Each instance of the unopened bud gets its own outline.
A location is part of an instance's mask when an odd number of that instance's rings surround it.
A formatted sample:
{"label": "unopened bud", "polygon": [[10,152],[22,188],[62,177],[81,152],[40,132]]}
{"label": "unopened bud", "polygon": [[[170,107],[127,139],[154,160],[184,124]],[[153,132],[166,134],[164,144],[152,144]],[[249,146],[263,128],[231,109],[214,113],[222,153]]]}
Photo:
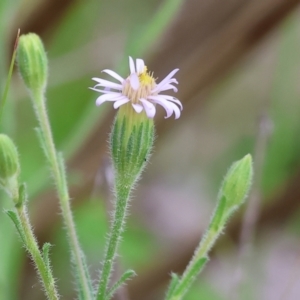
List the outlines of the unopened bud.
{"label": "unopened bud", "polygon": [[226,197],[227,201],[227,206],[233,206],[237,205],[238,206],[242,204],[246,197],[250,187],[252,181],[253,171],[252,162],[252,158],[250,154],[248,154],[240,160],[234,163],[230,168],[225,177],[222,188],[221,187],[222,194]]}
{"label": "unopened bud", "polygon": [[0,177],[2,181],[5,181],[12,177],[17,176],[18,176],[19,172],[19,163],[17,150],[14,144],[10,138],[6,135],[4,134],[0,134]]}
{"label": "unopened bud", "polygon": [[128,104],[129,105],[123,105],[119,110],[114,123],[111,135],[111,150],[116,176],[128,181],[128,184],[131,184],[138,179],[139,175],[148,161],[152,147],[154,138],[154,128],[153,119],[149,119],[143,111],[139,115],[133,110],[132,106]]}
{"label": "unopened bud", "polygon": [[214,214],[211,223],[211,227],[218,231],[223,228],[228,219],[232,214],[236,210],[242,205],[249,191],[251,184],[253,175],[252,158],[250,153],[240,160],[232,164],[225,177],[218,196],[219,200]]}
{"label": "unopened bud", "polygon": [[33,92],[44,90],[46,86],[48,70],[46,53],[42,42],[38,35],[32,33],[20,36],[17,53],[17,60],[20,73],[25,84],[30,91]]}

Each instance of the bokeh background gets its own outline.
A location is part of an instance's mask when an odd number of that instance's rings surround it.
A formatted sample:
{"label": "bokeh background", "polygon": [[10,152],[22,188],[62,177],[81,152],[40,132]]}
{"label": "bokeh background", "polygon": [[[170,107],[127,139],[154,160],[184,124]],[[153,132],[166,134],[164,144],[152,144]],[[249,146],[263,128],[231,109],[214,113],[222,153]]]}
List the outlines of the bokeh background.
{"label": "bokeh background", "polygon": [[[12,53],[12,48],[18,27],[22,33],[35,32],[43,39],[49,58],[48,109],[57,146],[64,154],[68,163],[68,176],[79,237],[88,258],[88,263],[95,279],[103,256],[103,245],[109,222],[108,217],[112,204],[110,169],[107,144],[108,136],[115,112],[108,103],[98,108],[94,104],[97,95],[87,88],[93,85],[91,77],[102,77],[101,70],[107,68],[115,70],[125,77],[128,72],[128,55],[143,58],[159,80],[178,67],[179,92],[177,96],[185,106],[180,120],[165,119],[161,108],[156,118],[157,138],[151,161],[132,199],[127,229],[125,233],[117,269],[132,268],[139,274],[114,299],[119,300],[161,300],[171,272],[182,272],[209,221],[223,176],[232,162],[250,152],[254,157],[255,179],[248,203],[229,224],[226,231],[212,252],[210,262],[185,299],[190,300],[262,299],[283,300],[300,300],[300,83],[300,0],[123,0],[76,0],[0,0],[0,90],[2,94]],[[22,168],[21,178],[27,183],[30,196],[30,216],[40,244],[48,241],[53,244],[52,255],[54,274],[64,299],[75,299],[68,251],[55,192],[34,129],[37,125],[27,92],[15,71],[1,125],[1,132],[9,134],[18,146]],[[0,213],[0,300],[34,300],[45,299],[33,267],[26,255],[12,224],[5,214]],[[11,202],[1,193],[1,211],[12,207]]]}

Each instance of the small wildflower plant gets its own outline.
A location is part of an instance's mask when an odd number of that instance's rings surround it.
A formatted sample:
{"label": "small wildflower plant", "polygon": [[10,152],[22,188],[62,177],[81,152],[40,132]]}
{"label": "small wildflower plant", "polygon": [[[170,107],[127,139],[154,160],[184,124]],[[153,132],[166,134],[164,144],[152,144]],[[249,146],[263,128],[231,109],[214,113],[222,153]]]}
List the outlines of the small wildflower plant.
{"label": "small wildflower plant", "polygon": [[[107,238],[105,251],[99,278],[92,278],[78,238],[71,208],[68,186],[63,157],[56,149],[46,108],[47,69],[48,70],[47,58],[42,41],[35,33],[21,36],[15,49],[13,61],[16,53],[20,74],[31,96],[33,106],[39,125],[37,133],[56,187],[67,238],[70,250],[74,276],[76,283],[77,299],[86,300],[109,300],[122,285],[135,275],[134,270],[127,270],[115,282],[111,282],[113,268],[124,228],[131,193],[149,159],[154,139],[154,119],[158,105],[164,107],[166,119],[174,115],[176,120],[181,116],[182,104],[178,99],[166,92],[177,92],[177,81],[174,77],[179,69],[175,69],[159,82],[147,68],[143,60],[129,57],[129,75],[124,78],[113,71],[107,69],[102,71],[112,77],[114,81],[94,77],[95,86],[90,89],[101,94],[95,102],[98,106],[111,101],[117,111],[110,136],[110,149],[114,172],[115,208],[110,230]],[[218,196],[218,201],[207,230],[196,249],[194,254],[182,275],[173,274],[169,287],[165,295],[165,300],[178,300],[182,299],[207,262],[209,252],[224,229],[229,218],[243,203],[249,190],[253,176],[251,155],[249,154],[232,165],[225,177]],[[19,183],[20,166],[16,147],[10,137],[0,133],[0,187],[5,190],[14,203],[14,209],[6,212],[13,222],[21,239],[23,245],[33,261],[47,299],[54,300],[61,299],[51,267],[50,253],[50,244],[46,243],[40,248],[34,234],[27,211],[27,196],[25,183]],[[6,92],[0,103],[3,111],[6,96]],[[8,87],[11,75],[10,71],[8,82]]]}

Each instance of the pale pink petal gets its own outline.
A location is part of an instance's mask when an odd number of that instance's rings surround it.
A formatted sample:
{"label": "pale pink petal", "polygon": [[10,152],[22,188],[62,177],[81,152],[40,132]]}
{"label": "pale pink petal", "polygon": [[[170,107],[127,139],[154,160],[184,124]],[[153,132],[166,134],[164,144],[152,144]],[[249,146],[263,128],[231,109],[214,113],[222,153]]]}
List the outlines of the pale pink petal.
{"label": "pale pink petal", "polygon": [[181,113],[179,109],[174,103],[170,102],[167,103],[173,107],[173,110],[175,114],[175,119],[178,119],[180,117]]}
{"label": "pale pink petal", "polygon": [[113,83],[99,83],[95,85],[94,88],[99,87],[104,87],[106,89],[114,89],[120,91],[124,88],[120,85]]}
{"label": "pale pink petal", "polygon": [[155,116],[156,110],[154,105],[150,102],[145,99],[141,98],[140,100],[142,103],[144,107],[146,114],[148,117],[149,118],[153,118]]}
{"label": "pale pink petal", "polygon": [[167,112],[167,116],[164,118],[168,118],[169,117],[167,109],[164,107],[166,106],[173,111],[174,111],[175,115],[176,120],[177,119],[179,118],[181,113],[180,112],[179,108],[172,102],[174,102],[179,105],[182,110],[182,105],[180,101],[177,99],[167,95],[158,95],[156,96],[149,96],[148,98],[154,102],[155,103],[157,103],[161,105],[165,108]]}
{"label": "pale pink petal", "polygon": [[180,101],[174,97],[167,95],[157,95],[155,96],[148,96],[149,99],[154,100],[165,100],[165,99],[169,101],[173,102],[180,106],[181,110],[183,109],[182,105]]}
{"label": "pale pink petal", "polygon": [[173,112],[173,108],[167,100],[159,99],[153,99],[152,102],[156,103],[162,106],[165,110],[167,114],[165,117],[165,118],[169,118],[172,114]]}
{"label": "pale pink petal", "polygon": [[175,92],[179,91],[178,90],[177,87],[174,86],[170,84],[166,84],[164,85],[157,89],[158,88],[154,88],[153,91],[154,92],[158,92],[158,93],[162,91],[170,90],[171,89]]}
{"label": "pale pink petal", "polygon": [[157,85],[156,86],[153,90],[153,92],[157,92],[159,93],[161,91],[165,90],[165,88],[164,90],[165,86],[171,85],[171,83],[179,84],[178,83],[178,81],[174,78],[173,78],[169,80],[163,83],[163,84],[161,83]]}
{"label": "pale pink petal", "polygon": [[137,113],[139,113],[143,110],[143,106],[139,104],[136,104],[132,103],[132,105],[134,109]]}
{"label": "pale pink petal", "polygon": [[111,92],[109,89],[108,91],[106,87],[104,90],[95,88],[94,86],[93,88],[91,87],[88,88],[94,91],[104,93],[104,94],[111,93]]}
{"label": "pale pink petal", "polygon": [[[178,119],[180,117],[181,113],[179,109],[174,103],[170,102],[168,102],[167,99],[165,103],[164,101],[165,105],[167,102],[168,107],[173,110],[173,111],[175,115],[175,119]],[[165,116],[165,118],[168,118],[168,116]]]}
{"label": "pale pink petal", "polygon": [[101,86],[110,88],[117,89],[121,90],[123,88],[122,85],[117,83],[111,82],[110,81],[98,78],[91,78],[95,81],[99,83],[94,87],[99,86]]}
{"label": "pale pink petal", "polygon": [[139,88],[140,84],[138,76],[136,73],[132,73],[134,74],[131,74],[129,78],[131,86],[134,90],[137,90]]}
{"label": "pale pink petal", "polygon": [[175,69],[169,73],[157,86],[158,87],[162,87],[164,84],[173,82],[177,83],[177,80],[175,79],[171,79],[173,76],[174,75],[178,72],[179,69]]}
{"label": "pale pink petal", "polygon": [[139,74],[143,72],[145,67],[144,61],[141,59],[136,59],[136,72]]}
{"label": "pale pink petal", "polygon": [[120,97],[125,97],[121,94],[119,93],[108,93],[110,94],[106,94],[99,96],[96,100],[96,105],[99,106],[103,103],[107,101],[115,101],[119,100]]}
{"label": "pale pink petal", "polygon": [[113,106],[114,106],[115,110],[116,109],[122,105],[129,102],[130,100],[128,98],[124,97],[125,98],[116,101]]}
{"label": "pale pink petal", "polygon": [[133,73],[136,73],[134,62],[132,58],[133,57],[129,57],[129,61],[130,71],[131,75]]}
{"label": "pale pink petal", "polygon": [[119,75],[115,72],[111,70],[107,69],[106,69],[101,72],[103,72],[108,74],[116,79],[122,83],[124,82],[124,79]]}

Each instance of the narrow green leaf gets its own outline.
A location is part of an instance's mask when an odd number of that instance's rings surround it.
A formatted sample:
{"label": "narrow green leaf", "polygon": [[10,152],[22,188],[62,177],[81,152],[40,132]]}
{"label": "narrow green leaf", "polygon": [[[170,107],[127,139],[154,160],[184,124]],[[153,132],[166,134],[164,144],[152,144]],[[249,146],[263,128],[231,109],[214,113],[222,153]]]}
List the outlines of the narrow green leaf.
{"label": "narrow green leaf", "polygon": [[47,267],[47,269],[50,269],[50,264],[49,253],[51,245],[50,243],[45,243],[42,248],[43,259]]}
{"label": "narrow green leaf", "polygon": [[15,225],[16,228],[25,246],[26,246],[26,240],[24,232],[20,221],[19,218],[15,212],[11,210],[6,210],[5,212]]}
{"label": "narrow green leaf", "polygon": [[[204,267],[208,260],[208,258],[206,257],[202,257],[194,264],[187,277],[186,275],[182,280],[180,279],[179,283],[175,289],[175,291],[173,293],[175,299],[182,299],[182,298],[189,289],[194,280],[196,276],[200,274],[200,273]],[[170,298],[173,299],[173,296]]]}
{"label": "narrow green leaf", "polygon": [[114,294],[118,289],[120,287],[128,280],[137,275],[136,274],[133,270],[126,270],[121,277],[109,290],[105,299],[107,300],[111,299]]}
{"label": "narrow green leaf", "polygon": [[171,296],[172,296],[175,289],[179,281],[179,278],[177,274],[173,273],[171,275],[172,278],[170,283],[166,294],[166,298],[164,299],[169,300]]}
{"label": "narrow green leaf", "polygon": [[27,197],[26,184],[24,183],[19,186],[19,198],[17,204],[16,202],[16,207],[18,208],[22,206],[26,203],[27,199]]}
{"label": "narrow green leaf", "polygon": [[226,197],[223,195],[222,195],[217,205],[217,207],[212,218],[211,222],[209,226],[209,229],[212,229],[216,231],[217,232],[224,224],[223,220],[225,208],[226,208]]}

